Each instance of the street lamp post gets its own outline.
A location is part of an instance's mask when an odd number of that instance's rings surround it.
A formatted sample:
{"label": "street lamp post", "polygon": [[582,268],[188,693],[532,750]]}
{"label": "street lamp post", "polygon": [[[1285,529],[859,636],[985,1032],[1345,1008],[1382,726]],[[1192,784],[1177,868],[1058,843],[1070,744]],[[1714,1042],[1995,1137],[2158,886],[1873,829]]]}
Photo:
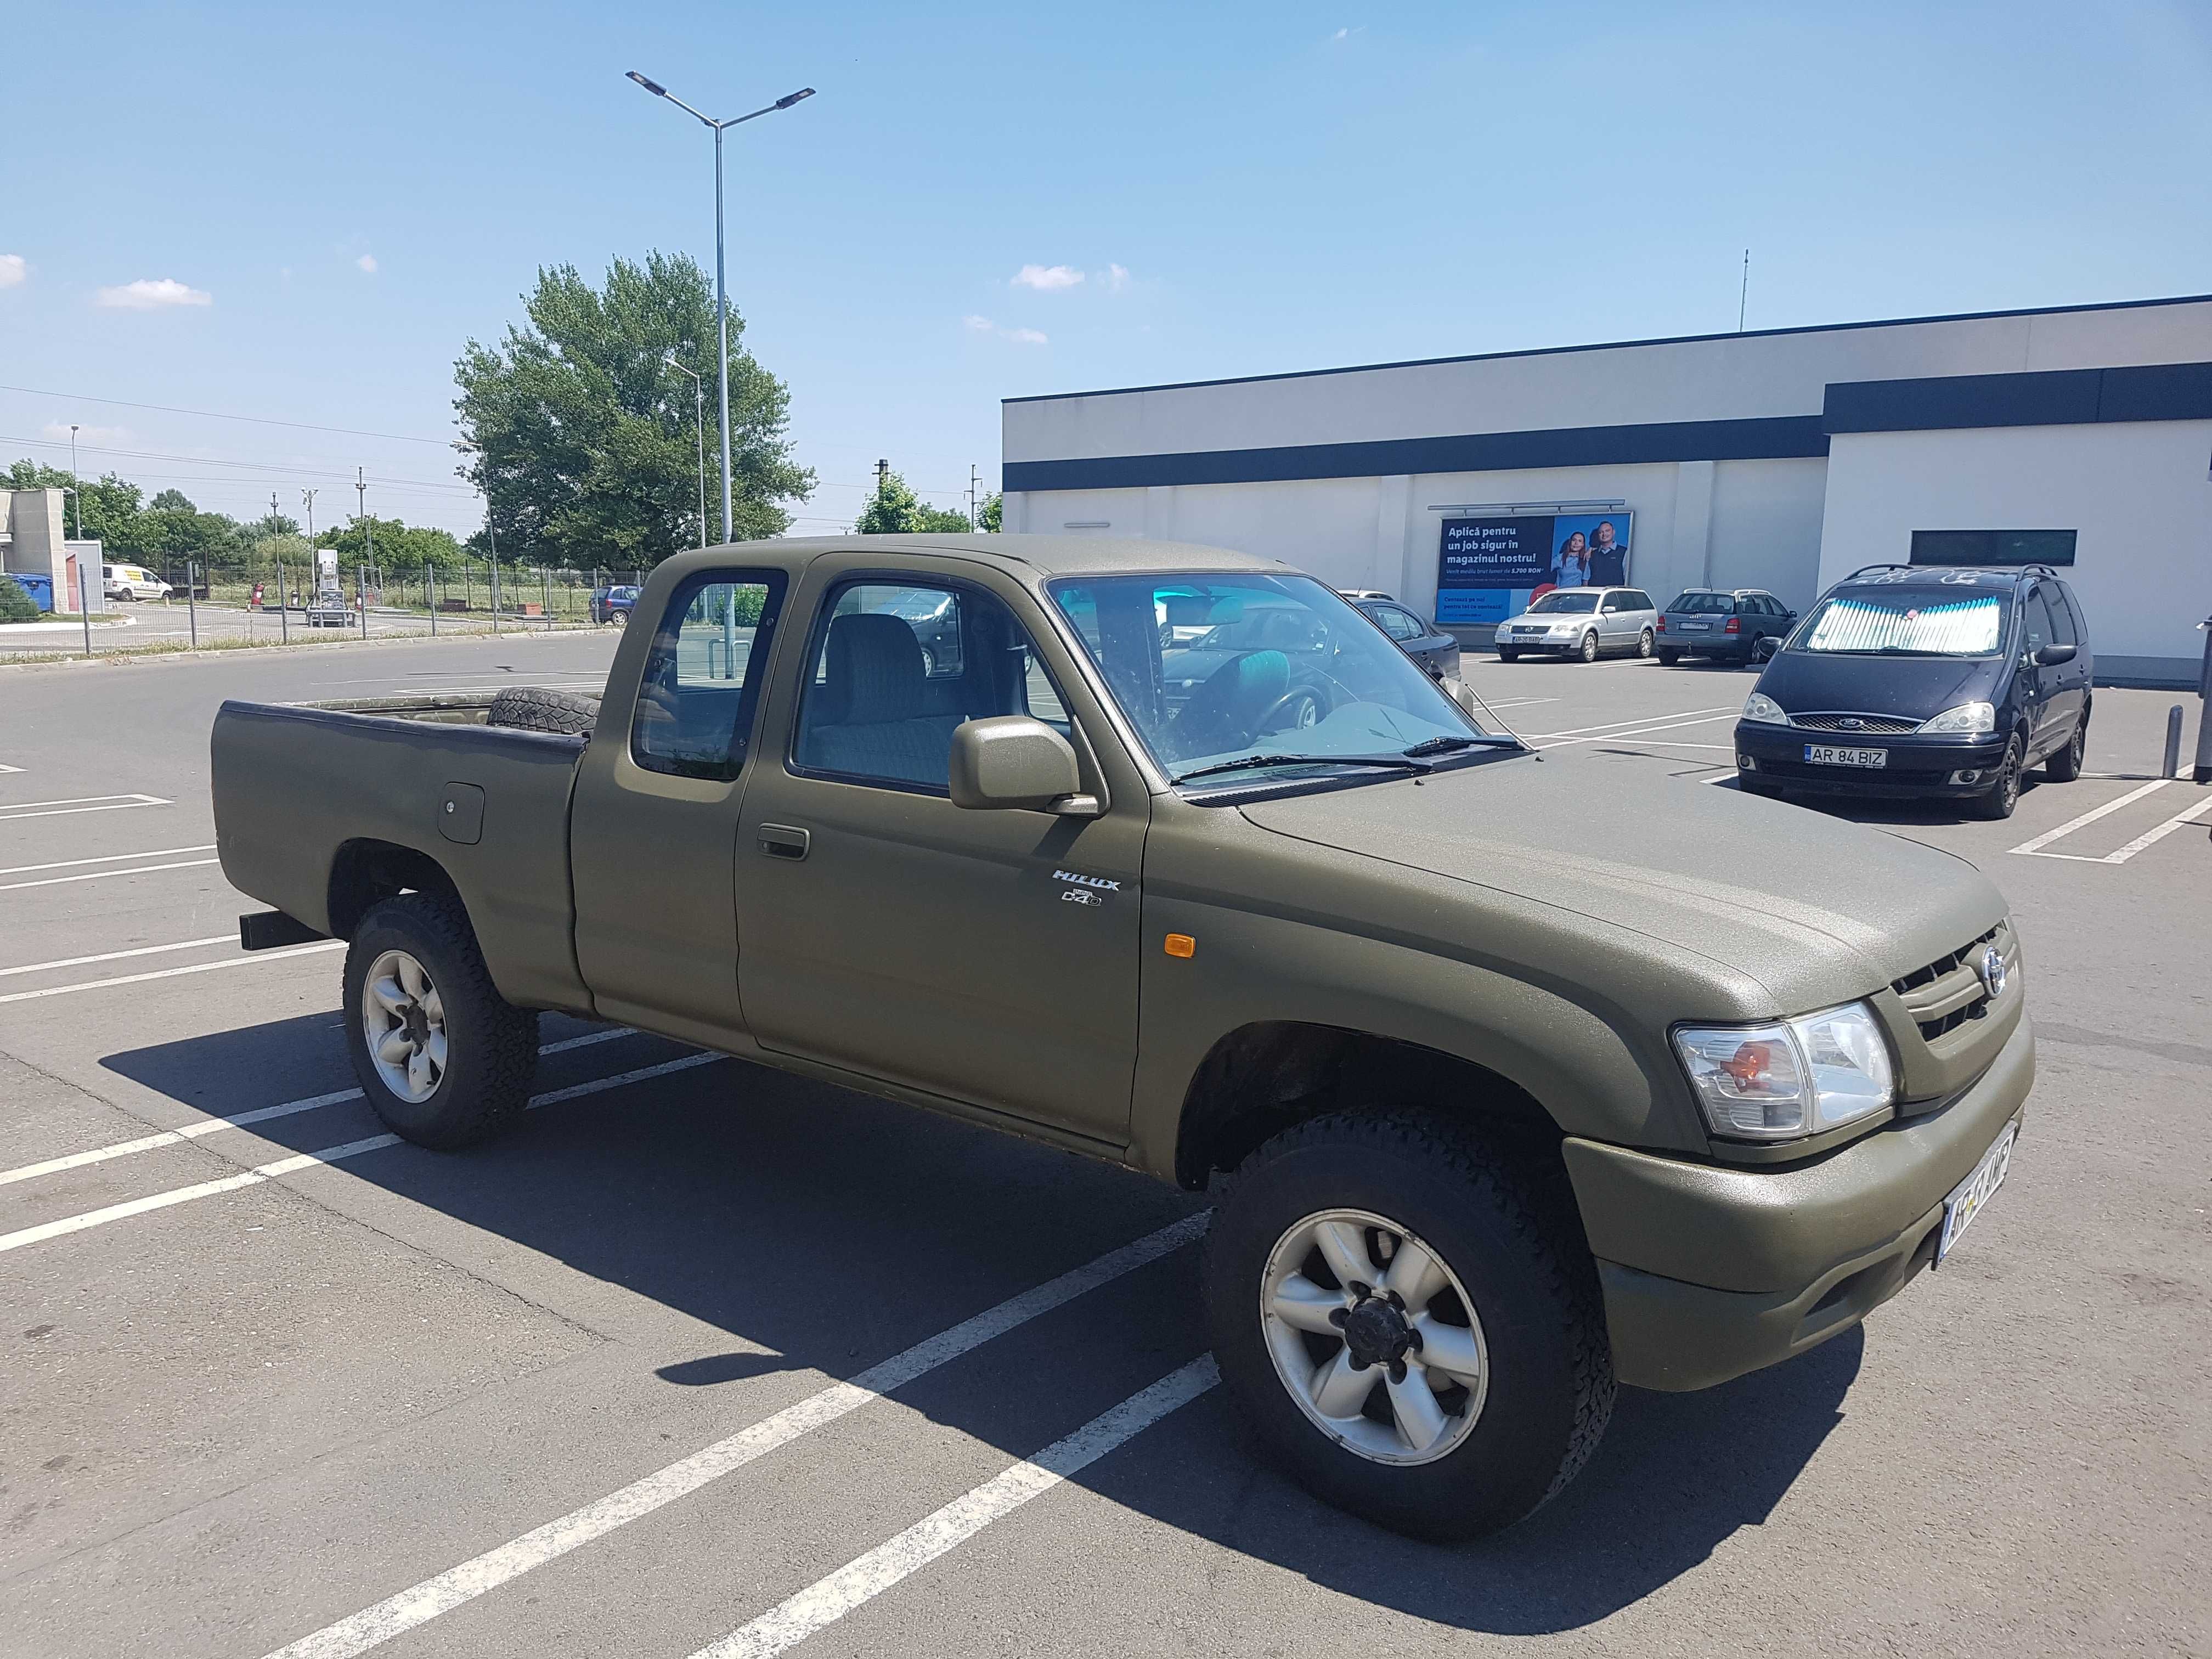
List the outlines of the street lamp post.
{"label": "street lamp post", "polygon": [[727,371],[727,311],[724,249],[723,135],[727,128],[790,107],[815,94],[812,88],[803,88],[758,110],[725,120],[712,118],[678,99],[661,85],[632,70],[626,75],[647,91],[676,105],[714,131],[715,145],[716,301],[718,329],[718,398],[723,542],[734,540]]}
{"label": "street lamp post", "polygon": [[707,547],[707,501],[704,467],[703,401],[703,378],[685,367],[671,354],[665,361],[667,366],[693,379],[695,385],[695,422],[697,436],[698,465],[699,526],[700,545],[702,550]]}

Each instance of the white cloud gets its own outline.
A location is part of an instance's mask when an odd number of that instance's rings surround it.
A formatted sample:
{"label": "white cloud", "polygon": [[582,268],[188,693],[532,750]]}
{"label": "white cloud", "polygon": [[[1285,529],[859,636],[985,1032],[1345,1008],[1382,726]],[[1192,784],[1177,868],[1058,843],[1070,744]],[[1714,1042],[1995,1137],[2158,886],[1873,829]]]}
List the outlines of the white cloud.
{"label": "white cloud", "polygon": [[970,313],[963,319],[964,326],[974,333],[990,336],[1018,343],[1042,346],[1048,343],[1048,337],[1041,331],[1025,327],[1009,327],[998,325],[992,319]]}
{"label": "white cloud", "polygon": [[1105,280],[1109,291],[1117,293],[1125,289],[1132,280],[1128,269],[1116,263],[1109,264]]}
{"label": "white cloud", "polygon": [[1043,266],[1032,263],[1023,265],[1011,282],[1012,286],[1042,291],[1052,291],[1067,289],[1082,283],[1086,278],[1083,271],[1064,264]]}
{"label": "white cloud", "polygon": [[354,262],[363,273],[373,275],[379,270],[378,261],[372,254],[363,253]]}
{"label": "white cloud", "polygon": [[213,301],[209,292],[194,289],[171,278],[138,280],[124,285],[101,288],[97,292],[96,303],[102,307],[149,310],[180,307],[208,307]]}
{"label": "white cloud", "polygon": [[[76,429],[76,439],[82,444],[96,444],[112,443],[128,439],[133,435],[127,428],[81,425]],[[55,421],[45,423],[42,433],[50,441],[66,443],[71,437],[71,428],[65,422]]]}
{"label": "white cloud", "polygon": [[28,269],[27,262],[23,256],[17,254],[0,254],[0,290],[21,285],[27,278]]}

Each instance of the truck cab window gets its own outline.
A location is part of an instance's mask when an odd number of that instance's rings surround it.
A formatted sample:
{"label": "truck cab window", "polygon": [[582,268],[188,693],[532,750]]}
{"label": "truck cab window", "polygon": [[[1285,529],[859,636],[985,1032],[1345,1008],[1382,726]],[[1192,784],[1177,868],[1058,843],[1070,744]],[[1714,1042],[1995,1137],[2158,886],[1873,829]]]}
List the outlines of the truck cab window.
{"label": "truck cab window", "polygon": [[1029,637],[1004,602],[981,590],[948,585],[876,581],[848,582],[830,595],[810,649],[811,661],[793,744],[793,769],[894,787],[943,792],[947,788],[951,733],[969,719],[1028,714],[1067,734],[1070,721],[1055,685],[1037,659]]}
{"label": "truck cab window", "polygon": [[709,573],[690,579],[671,598],[646,662],[632,726],[630,754],[638,766],[653,771],[718,781],[734,779],[742,767],[786,579],[781,571]]}

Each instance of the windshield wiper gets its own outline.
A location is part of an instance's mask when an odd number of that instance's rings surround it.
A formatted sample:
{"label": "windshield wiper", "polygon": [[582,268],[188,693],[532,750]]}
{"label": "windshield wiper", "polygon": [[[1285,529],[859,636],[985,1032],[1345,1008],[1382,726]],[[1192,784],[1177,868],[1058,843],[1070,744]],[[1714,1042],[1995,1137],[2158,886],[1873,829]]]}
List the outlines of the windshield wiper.
{"label": "windshield wiper", "polygon": [[1440,735],[1418,743],[1401,751],[1405,757],[1414,757],[1458,752],[1469,748],[1514,743],[1517,740],[1510,738],[1486,735],[1480,738]]}
{"label": "windshield wiper", "polygon": [[1177,784],[1214,775],[1274,765],[1348,765],[1384,769],[1425,774],[1433,770],[1433,763],[1406,755],[1346,755],[1327,756],[1255,754],[1232,760],[1210,764],[1170,776],[1170,783]]}

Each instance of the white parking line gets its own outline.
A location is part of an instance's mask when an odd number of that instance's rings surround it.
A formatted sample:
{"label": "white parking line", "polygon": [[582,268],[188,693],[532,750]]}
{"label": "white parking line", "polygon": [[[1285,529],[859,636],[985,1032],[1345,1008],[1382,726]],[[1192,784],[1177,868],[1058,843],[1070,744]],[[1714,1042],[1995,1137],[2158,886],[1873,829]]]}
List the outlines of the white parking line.
{"label": "white parking line", "polygon": [[795,1646],[964,1542],[995,1521],[1057,1486],[1170,1413],[1214,1388],[1220,1378],[1211,1355],[1193,1361],[1030,1458],[1012,1467],[738,1629],[695,1652],[690,1659],[766,1659]]}
{"label": "white parking line", "polygon": [[1180,1220],[998,1304],[865,1370],[575,1510],[279,1650],[267,1659],[349,1659],[657,1510],[782,1446],[910,1382],[1039,1316],[1170,1253],[1203,1234],[1209,1217],[1205,1212]]}
{"label": "white parking line", "polygon": [[23,769],[10,765],[0,764],[0,775],[10,775],[21,773]]}
{"label": "white parking line", "polygon": [[35,880],[0,884],[0,892],[82,882],[87,880],[158,872],[182,868],[202,867],[219,864],[218,859],[207,858],[112,870],[81,872],[67,876],[42,878]]}
{"label": "white parking line", "polygon": [[[400,1143],[398,1135],[385,1134],[280,1159],[230,1176],[173,1189],[0,1235],[0,1254],[137,1215],[248,1186],[313,1166],[331,1164]],[[525,1109],[535,1109],[722,1060],[720,1054],[702,1053],[532,1097]]]}
{"label": "white parking line", "polygon": [[2200,822],[2201,815],[2212,808],[2212,799],[2206,799],[2179,812],[2112,853],[2100,856],[2067,854],[2038,850],[2025,854],[2028,856],[2113,866],[2123,865],[2139,854],[2181,828]]}
{"label": "white parking line", "polygon": [[76,868],[89,865],[122,863],[136,859],[161,858],[216,850],[216,844],[207,844],[50,862],[27,866],[0,868],[0,876],[37,873],[57,869]]}
{"label": "white parking line", "polygon": [[[0,1172],[0,1187],[68,1170],[88,1166],[141,1152],[198,1139],[226,1129],[240,1127],[362,1097],[362,1091],[356,1087],[298,1099],[225,1117],[213,1117],[183,1127]],[[634,1034],[634,1028],[618,1027],[541,1046],[538,1051],[540,1056],[568,1051]]]}
{"label": "white parking line", "polygon": [[345,948],[345,940],[327,940],[290,949],[246,954],[215,962],[0,995],[0,1005],[40,999],[76,992],[120,987],[157,980],[289,959],[302,955]]}
{"label": "white parking line", "polygon": [[1538,742],[1534,745],[1540,750],[1579,744],[1620,741],[1633,741],[1656,732],[1735,718],[1735,711],[1730,710],[1692,718],[1667,720],[1662,723],[1638,727],[1634,729],[1607,731],[1587,736],[1571,737],[1552,742]]}
{"label": "white parking line", "polygon": [[175,805],[173,801],[149,795],[130,793],[0,805],[0,823],[53,816]]}
{"label": "white parking line", "polygon": [[1526,733],[1531,738],[1559,738],[1571,737],[1578,733],[1610,731],[1617,727],[1638,726],[1686,719],[1689,717],[1736,713],[1741,705],[1730,705],[1697,710],[1668,712],[1551,732]]}
{"label": "white parking line", "polygon": [[2070,819],[2058,826],[2008,850],[2011,854],[2031,854],[2072,833],[2115,812],[2165,787],[2168,780],[2160,779],[2150,781],[2112,800]]}
{"label": "white parking line", "polygon": [[164,945],[147,946],[0,969],[0,977],[27,974],[216,945],[235,945],[236,935],[233,933]]}

